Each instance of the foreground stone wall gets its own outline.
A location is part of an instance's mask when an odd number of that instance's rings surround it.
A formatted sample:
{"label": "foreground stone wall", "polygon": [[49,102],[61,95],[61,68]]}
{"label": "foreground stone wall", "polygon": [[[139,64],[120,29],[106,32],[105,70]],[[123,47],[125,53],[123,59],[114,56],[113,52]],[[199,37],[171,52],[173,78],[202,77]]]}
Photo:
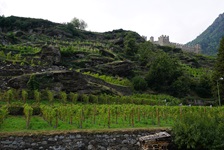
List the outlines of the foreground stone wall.
{"label": "foreground stone wall", "polygon": [[21,150],[58,150],[136,150],[141,149],[138,139],[139,137],[148,135],[156,133],[162,131],[155,130],[151,131],[143,130],[136,131],[126,131],[104,132],[97,132],[93,133],[87,132],[81,132],[59,133],[43,134],[21,135],[23,134],[17,135],[2,135],[0,138],[0,150],[10,150],[14,149]]}

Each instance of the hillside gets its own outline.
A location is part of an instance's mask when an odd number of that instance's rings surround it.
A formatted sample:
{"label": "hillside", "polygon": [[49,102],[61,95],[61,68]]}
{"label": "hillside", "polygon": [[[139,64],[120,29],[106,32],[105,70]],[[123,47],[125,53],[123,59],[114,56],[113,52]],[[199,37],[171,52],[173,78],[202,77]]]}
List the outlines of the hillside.
{"label": "hillside", "polygon": [[219,43],[221,39],[224,35],[224,13],[222,14],[220,14],[216,20],[201,34],[195,39],[187,44],[192,45],[196,44],[200,44],[202,49],[202,53],[208,55],[216,55],[218,51],[218,49]]}
{"label": "hillside", "polygon": [[211,92],[210,77],[213,66],[215,60],[212,58],[185,52],[180,49],[155,45],[147,41],[137,33],[132,31],[127,31],[122,29],[101,33],[92,32],[76,29],[69,24],[60,24],[41,19],[25,18],[12,16],[10,17],[1,17],[0,20],[0,82],[0,87],[3,91],[11,88],[19,90],[23,89],[32,90],[51,90],[57,93],[61,91],[89,94],[101,94],[103,93],[115,95],[130,95],[140,93],[168,94],[177,97],[187,97],[188,101],[192,97],[211,98]]}

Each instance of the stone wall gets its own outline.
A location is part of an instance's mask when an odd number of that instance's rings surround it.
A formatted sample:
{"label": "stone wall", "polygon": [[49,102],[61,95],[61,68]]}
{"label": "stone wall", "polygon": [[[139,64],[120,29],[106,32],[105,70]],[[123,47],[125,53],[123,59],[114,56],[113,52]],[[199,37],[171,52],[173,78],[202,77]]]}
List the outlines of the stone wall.
{"label": "stone wall", "polygon": [[11,150],[15,149],[20,150],[49,150],[136,150],[141,149],[139,141],[138,142],[139,137],[149,135],[163,130],[133,130],[135,131],[130,131],[98,132],[74,132],[62,133],[40,134],[28,134],[24,135],[20,134],[14,135],[1,135],[0,140],[0,150]]}
{"label": "stone wall", "polygon": [[169,46],[177,48],[181,48],[183,51],[196,53],[199,54],[202,50],[201,51],[201,46],[199,44],[193,45],[187,45],[176,43],[170,42],[169,40],[169,36],[163,35],[159,37],[158,36],[158,41],[154,41],[154,37],[150,37],[150,42],[151,42],[158,45],[163,46]]}

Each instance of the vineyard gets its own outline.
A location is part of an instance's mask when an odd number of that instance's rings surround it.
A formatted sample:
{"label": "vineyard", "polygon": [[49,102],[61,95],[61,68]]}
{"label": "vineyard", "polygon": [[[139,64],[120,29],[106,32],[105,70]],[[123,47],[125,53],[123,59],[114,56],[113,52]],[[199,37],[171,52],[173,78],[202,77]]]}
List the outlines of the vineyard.
{"label": "vineyard", "polygon": [[[19,116],[15,116],[9,115],[10,105],[5,105],[1,107],[0,112],[0,131],[6,131],[11,129],[4,129],[5,126],[14,118],[20,119],[22,128],[21,130],[29,129],[32,130],[43,130],[46,128],[51,130],[56,129],[91,129],[98,128],[96,129],[107,128],[126,128],[145,127],[143,128],[152,127],[172,127],[174,122],[178,120],[184,119],[185,114],[200,115],[201,117],[205,116],[217,116],[220,118],[224,116],[224,107],[196,106],[154,106],[146,105],[124,104],[71,104],[58,104],[60,103],[51,105],[45,104],[40,104],[38,107],[27,104],[23,105],[23,109],[24,119]],[[44,123],[44,128],[35,125],[39,125]]]}
{"label": "vineyard", "polygon": [[[187,103],[189,99],[195,100],[202,99],[204,106],[211,103],[206,103],[206,99],[213,100],[212,94],[208,94],[211,90],[210,81],[214,59],[209,59],[203,56],[185,53],[168,47],[169,52],[166,57],[161,57],[161,63],[159,59],[166,51],[166,47],[159,47],[150,43],[135,32],[122,30],[115,30],[110,32],[100,33],[71,29],[67,24],[56,24],[43,21],[39,25],[33,20],[27,18],[27,22],[34,25],[27,30],[22,26],[21,31],[17,31],[20,24],[17,22],[15,27],[9,26],[3,22],[1,25],[6,29],[1,32],[0,37],[5,37],[2,44],[0,44],[1,77],[0,104],[0,131],[6,131],[6,126],[10,127],[15,122],[12,128],[23,127],[19,130],[30,129],[75,129],[102,128],[122,128],[162,126],[163,127],[171,127],[176,120],[181,118],[185,112],[189,112],[202,114],[204,113],[214,115],[215,109],[218,113],[222,113],[222,108],[199,107],[193,107],[177,106],[181,103]],[[162,63],[166,59],[170,62],[174,56],[182,66],[176,68],[176,63],[165,66],[169,63]],[[13,22],[22,18],[13,19],[1,18],[3,20]],[[141,88],[137,83],[145,83],[145,88]],[[156,76],[153,75],[154,71],[162,69]],[[215,106],[215,102],[210,104]],[[155,67],[155,70],[149,71]],[[38,121],[40,125],[37,127]]]}

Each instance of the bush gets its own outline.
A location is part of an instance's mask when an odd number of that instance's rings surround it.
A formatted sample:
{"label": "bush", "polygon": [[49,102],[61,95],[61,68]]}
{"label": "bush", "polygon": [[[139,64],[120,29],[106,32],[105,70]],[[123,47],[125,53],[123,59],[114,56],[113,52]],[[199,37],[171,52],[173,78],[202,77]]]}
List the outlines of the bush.
{"label": "bush", "polygon": [[224,149],[224,144],[223,139],[224,135],[223,134],[224,130],[223,125],[224,124],[223,115],[216,115],[218,114],[214,113],[211,115],[205,113],[203,114],[197,113],[193,113],[189,112],[189,113],[184,114],[180,120],[175,122],[172,130],[174,137],[174,141],[176,145],[177,145],[179,149],[190,149],[199,150],[204,149],[202,150],[219,149]]}
{"label": "bush", "polygon": [[154,90],[163,92],[167,92],[170,87],[174,81],[175,82],[183,73],[183,72],[179,61],[175,59],[164,53],[164,54],[159,55],[153,63],[151,64],[150,69],[147,75],[146,79],[148,83],[148,86]]}
{"label": "bush", "polygon": [[190,78],[183,76],[180,77],[175,81],[172,83],[169,93],[173,96],[182,98],[183,97],[187,95],[187,92],[188,94],[190,90],[190,86],[189,84]]}
{"label": "bush", "polygon": [[137,76],[133,78],[132,81],[134,89],[138,91],[143,91],[147,89],[147,83],[144,78],[140,77],[141,76]]}

